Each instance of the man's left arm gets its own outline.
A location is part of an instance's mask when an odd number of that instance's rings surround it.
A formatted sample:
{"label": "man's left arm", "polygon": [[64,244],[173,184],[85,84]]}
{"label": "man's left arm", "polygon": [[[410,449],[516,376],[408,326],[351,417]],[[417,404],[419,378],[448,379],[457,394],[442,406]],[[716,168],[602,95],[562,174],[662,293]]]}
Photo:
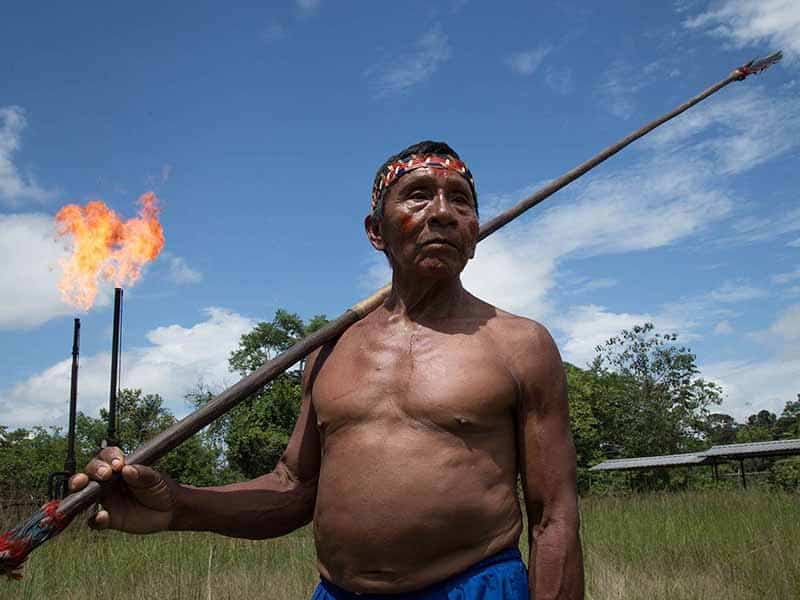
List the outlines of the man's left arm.
{"label": "man's left arm", "polygon": [[524,350],[515,357],[520,389],[517,425],[518,457],[528,519],[529,563],[529,600],[559,599],[578,600],[584,597],[583,561],[579,533],[579,521],[576,484],[576,457],[570,429],[565,373],[559,352],[551,336],[543,326],[533,323],[529,339],[522,345]]}

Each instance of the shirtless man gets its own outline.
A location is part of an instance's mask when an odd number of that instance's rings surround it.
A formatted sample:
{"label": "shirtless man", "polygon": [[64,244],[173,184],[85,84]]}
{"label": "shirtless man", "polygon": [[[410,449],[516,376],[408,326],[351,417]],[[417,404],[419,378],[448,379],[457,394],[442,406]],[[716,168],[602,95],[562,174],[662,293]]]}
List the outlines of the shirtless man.
{"label": "shirtless man", "polygon": [[[313,600],[387,596],[391,598],[576,599],[584,597],[575,477],[575,455],[570,433],[564,371],[558,351],[546,329],[536,322],[504,312],[471,295],[462,286],[459,275],[475,251],[479,226],[473,176],[448,145],[422,141],[391,158],[378,171],[365,227],[372,246],[386,254],[393,271],[392,293],[384,305],[310,356],[304,373],[301,412],[285,452],[275,470],[252,481],[205,489],[181,485],[145,466],[126,466],[118,448],[106,448],[69,482],[73,491],[84,487],[90,478],[102,482],[121,470],[122,480],[105,486],[102,509],[90,521],[91,526],[141,533],[169,530],[213,531],[230,536],[258,539],[281,536],[313,521],[320,581]],[[523,521],[517,495],[518,474],[522,482],[530,531],[529,573],[517,548]]]}

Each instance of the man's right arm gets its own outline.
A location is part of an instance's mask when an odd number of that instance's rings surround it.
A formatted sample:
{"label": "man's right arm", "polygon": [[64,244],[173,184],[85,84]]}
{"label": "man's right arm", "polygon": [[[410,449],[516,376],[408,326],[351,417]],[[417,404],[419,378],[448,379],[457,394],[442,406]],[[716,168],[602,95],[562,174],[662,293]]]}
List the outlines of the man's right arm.
{"label": "man's right arm", "polygon": [[179,530],[212,531],[228,536],[255,539],[278,537],[306,525],[313,518],[321,457],[321,443],[316,421],[316,415],[311,398],[314,377],[319,368],[320,351],[316,350],[308,359],[303,376],[301,410],[288,444],[278,464],[272,472],[249,481],[222,486],[198,488],[179,484],[173,488],[175,509],[168,529]]}

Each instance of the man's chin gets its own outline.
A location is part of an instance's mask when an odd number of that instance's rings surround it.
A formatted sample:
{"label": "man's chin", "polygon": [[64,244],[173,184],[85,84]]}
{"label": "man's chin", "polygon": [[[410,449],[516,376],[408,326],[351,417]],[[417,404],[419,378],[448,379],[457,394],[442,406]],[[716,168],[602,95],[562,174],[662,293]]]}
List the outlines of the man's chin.
{"label": "man's chin", "polygon": [[419,277],[427,279],[447,279],[459,276],[466,265],[437,257],[427,257],[416,265],[416,271]]}

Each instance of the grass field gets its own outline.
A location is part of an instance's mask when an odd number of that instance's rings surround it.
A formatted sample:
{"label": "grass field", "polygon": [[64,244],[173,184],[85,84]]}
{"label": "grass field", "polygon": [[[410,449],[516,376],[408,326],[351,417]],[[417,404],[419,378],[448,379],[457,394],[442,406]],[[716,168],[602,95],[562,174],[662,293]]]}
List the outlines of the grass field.
{"label": "grass field", "polygon": [[[800,599],[800,496],[781,493],[720,491],[621,497],[593,497],[582,500],[582,535],[586,568],[587,598],[595,600],[616,599]],[[254,542],[198,533],[171,533],[148,536],[130,536],[114,532],[97,533],[76,525],[32,554],[21,581],[0,580],[0,599],[120,599],[229,599],[308,600],[318,580],[311,528],[307,527],[281,539]],[[13,524],[11,515],[1,515],[3,531]],[[520,546],[527,558],[524,534]]]}

